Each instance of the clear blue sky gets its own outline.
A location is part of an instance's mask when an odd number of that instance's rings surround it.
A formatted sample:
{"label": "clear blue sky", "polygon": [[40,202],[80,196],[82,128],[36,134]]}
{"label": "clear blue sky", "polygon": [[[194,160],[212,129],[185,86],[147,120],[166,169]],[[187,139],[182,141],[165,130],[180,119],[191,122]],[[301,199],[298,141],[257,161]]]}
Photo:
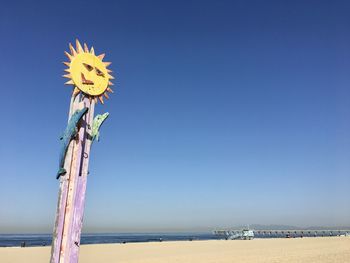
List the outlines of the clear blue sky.
{"label": "clear blue sky", "polygon": [[66,124],[71,88],[63,85],[64,51],[75,38],[94,46],[97,53],[105,53],[117,78],[115,92],[104,106],[98,105],[97,112],[109,111],[111,115],[102,128],[100,142],[93,145],[88,184],[84,231],[195,231],[244,224],[286,224],[299,226],[318,225],[350,225],[350,117],[350,4],[346,1],[71,1],[33,1],[5,1],[0,8],[1,143],[0,148],[0,232],[52,232],[58,189],[55,175],[58,167],[59,137]]}

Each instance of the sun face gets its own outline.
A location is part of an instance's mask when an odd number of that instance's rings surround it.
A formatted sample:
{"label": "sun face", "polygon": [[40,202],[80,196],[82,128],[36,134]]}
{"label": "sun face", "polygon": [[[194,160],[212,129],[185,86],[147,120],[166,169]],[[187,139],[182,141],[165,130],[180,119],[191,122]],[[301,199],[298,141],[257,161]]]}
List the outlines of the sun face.
{"label": "sun face", "polygon": [[86,44],[84,44],[84,50],[79,41],[76,39],[76,50],[70,43],[69,45],[71,53],[65,52],[70,62],[63,62],[69,68],[65,69],[68,74],[62,76],[71,79],[64,84],[75,86],[73,92],[74,96],[81,92],[86,96],[97,101],[98,98],[103,105],[103,96],[108,98],[107,92],[114,92],[109,86],[114,84],[110,80],[115,78],[110,74],[112,71],[106,68],[112,63],[102,61],[105,55],[103,54],[96,56],[93,47],[89,50]]}

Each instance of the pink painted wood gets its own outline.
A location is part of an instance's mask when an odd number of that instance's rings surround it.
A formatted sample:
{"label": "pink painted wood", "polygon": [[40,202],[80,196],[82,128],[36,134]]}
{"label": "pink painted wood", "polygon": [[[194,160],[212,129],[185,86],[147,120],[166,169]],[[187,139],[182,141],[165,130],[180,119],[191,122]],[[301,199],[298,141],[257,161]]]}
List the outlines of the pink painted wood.
{"label": "pink painted wood", "polygon": [[82,124],[79,130],[79,137],[78,141],[72,141],[70,146],[71,151],[67,155],[65,165],[67,173],[60,181],[59,198],[57,207],[56,220],[53,237],[51,256],[50,263],[74,263],[78,262],[80,239],[84,210],[85,196],[91,142],[87,135],[91,134],[91,130],[94,113],[94,102],[91,103],[86,97],[82,102],[80,97],[71,102],[70,116],[76,110],[84,106],[89,108],[88,113],[84,116]]}

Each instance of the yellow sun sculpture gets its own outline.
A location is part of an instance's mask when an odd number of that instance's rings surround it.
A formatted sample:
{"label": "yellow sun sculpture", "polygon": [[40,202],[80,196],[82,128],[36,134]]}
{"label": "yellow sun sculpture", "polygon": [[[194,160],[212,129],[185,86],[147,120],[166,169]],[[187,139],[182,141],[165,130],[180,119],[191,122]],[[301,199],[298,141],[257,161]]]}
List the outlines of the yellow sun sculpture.
{"label": "yellow sun sculpture", "polygon": [[96,103],[98,98],[103,105],[103,96],[109,99],[107,92],[114,92],[109,86],[114,85],[110,80],[115,78],[110,74],[112,70],[106,69],[112,62],[103,62],[104,54],[96,56],[93,47],[91,47],[90,51],[84,42],[84,49],[78,40],[76,40],[76,50],[70,43],[69,46],[71,53],[65,52],[65,54],[68,58],[70,62],[63,62],[68,68],[64,70],[69,73],[62,76],[71,79],[64,84],[74,86],[73,96],[75,96],[81,92],[91,100],[93,99]]}

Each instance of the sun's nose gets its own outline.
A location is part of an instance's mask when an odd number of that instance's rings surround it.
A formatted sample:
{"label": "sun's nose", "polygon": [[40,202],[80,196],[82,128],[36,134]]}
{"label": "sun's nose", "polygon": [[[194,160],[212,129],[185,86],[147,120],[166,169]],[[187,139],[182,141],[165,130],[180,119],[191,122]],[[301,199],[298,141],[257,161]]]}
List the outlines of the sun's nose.
{"label": "sun's nose", "polygon": [[85,75],[83,75],[85,74],[81,72],[81,76],[82,82],[83,84],[92,85],[94,84],[94,82],[90,80],[86,79]]}

